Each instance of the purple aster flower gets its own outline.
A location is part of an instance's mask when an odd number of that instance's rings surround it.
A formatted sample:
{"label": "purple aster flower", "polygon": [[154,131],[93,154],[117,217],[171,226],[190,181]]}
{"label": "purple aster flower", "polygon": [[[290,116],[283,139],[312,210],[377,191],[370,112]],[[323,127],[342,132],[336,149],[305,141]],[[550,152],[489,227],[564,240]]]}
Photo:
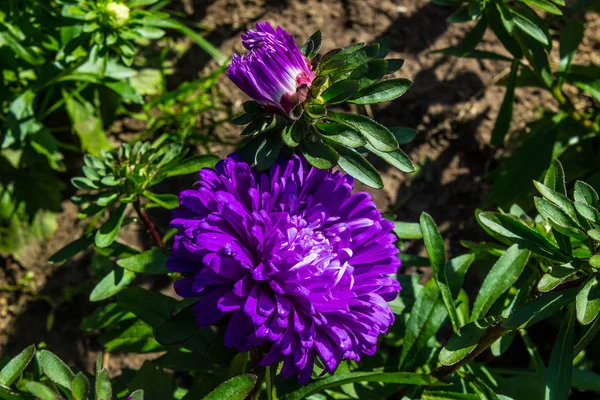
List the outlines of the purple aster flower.
{"label": "purple aster flower", "polygon": [[288,114],[299,103],[305,100],[308,94],[308,89],[315,76],[309,61],[300,51],[291,35],[278,26],[276,30],[267,22],[258,22],[255,30],[251,30],[242,35],[242,45],[250,51],[242,56],[234,54],[227,72],[228,77],[243,91],[254,100],[270,111]]}
{"label": "purple aster flower", "polygon": [[279,160],[268,172],[260,173],[233,155],[217,164],[216,171],[203,169],[196,189],[182,191],[180,195],[181,207],[174,212],[172,226],[179,230],[174,239],[173,254],[166,263],[170,270],[184,274],[185,278],[175,282],[176,293],[184,297],[201,297],[194,307],[198,325],[207,326],[227,317],[224,344],[243,352],[263,345],[270,348],[260,365],[268,365],[283,358],[282,377],[297,374],[302,385],[310,380],[316,356],[320,358],[326,372],[333,373],[343,358],[359,361],[362,356],[375,354],[378,335],[387,332],[395,317],[387,303],[397,296],[400,284],[388,274],[395,274],[400,266],[392,222],[384,220],[367,192],[351,193],[354,179],[341,173],[314,168],[298,155],[289,160]]}

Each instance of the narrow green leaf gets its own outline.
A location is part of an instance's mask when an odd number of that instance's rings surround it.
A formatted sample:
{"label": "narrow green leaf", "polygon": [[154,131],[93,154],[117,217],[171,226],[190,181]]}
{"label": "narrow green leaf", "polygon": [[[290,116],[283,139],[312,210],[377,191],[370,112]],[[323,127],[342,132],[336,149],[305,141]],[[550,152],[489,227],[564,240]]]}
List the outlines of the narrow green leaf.
{"label": "narrow green leaf", "polygon": [[540,292],[546,292],[550,291],[562,283],[565,282],[578,271],[570,264],[564,264],[557,266],[553,266],[550,271],[543,275],[538,283],[537,288]]}
{"label": "narrow green leaf", "polygon": [[96,400],[112,400],[112,388],[110,380],[108,375],[108,371],[103,368],[97,376],[96,375],[95,390],[96,396]]}
{"label": "narrow green leaf", "polygon": [[76,374],[71,383],[71,391],[75,400],[86,400],[90,389],[90,385],[89,381],[85,375],[81,372]]}
{"label": "narrow green leaf", "polygon": [[549,364],[545,374],[545,400],[559,400],[566,399],[570,390],[572,377],[573,357],[574,324],[575,318],[572,305],[562,323],[550,357]]}
{"label": "narrow green leaf", "polygon": [[134,272],[124,269],[116,268],[99,281],[90,294],[90,301],[94,302],[103,300],[113,296],[125,288],[134,280],[136,275]]}
{"label": "narrow green leaf", "polygon": [[401,145],[409,143],[416,137],[417,133],[416,129],[405,127],[393,127],[395,128],[390,128],[390,130],[396,139],[399,145]]}
{"label": "narrow green leaf", "polygon": [[338,145],[334,145],[335,150],[337,151],[339,155],[338,164],[340,168],[350,175],[369,186],[378,189],[383,188],[383,182],[377,170],[363,157],[359,153],[352,149]]}
{"label": "narrow green leaf", "polygon": [[519,7],[511,10],[517,28],[519,28],[522,32],[546,46],[550,45],[551,39],[543,20],[529,8],[525,7]]}
{"label": "narrow green leaf", "polygon": [[407,385],[437,385],[441,384],[438,380],[429,375],[414,373],[397,372],[393,373],[377,372],[351,372],[349,373],[338,374],[318,379],[299,389],[294,392],[283,397],[283,400],[301,400],[330,388],[340,386],[348,383],[359,382],[372,382],[391,383]]}
{"label": "narrow green leaf", "polygon": [[582,350],[593,340],[596,335],[600,330],[600,316],[598,316],[583,334],[580,339],[574,347],[573,358],[577,357]]}
{"label": "narrow green leaf", "polygon": [[525,225],[517,219],[510,216],[492,212],[482,212],[477,216],[480,222],[492,231],[501,235],[527,249],[537,254],[562,262],[568,262],[572,260],[571,256],[565,253],[541,234]]}
{"label": "narrow green leaf", "polygon": [[440,291],[443,300],[448,312],[454,331],[458,333],[460,325],[455,305],[450,289],[446,272],[446,259],[444,243],[443,239],[435,223],[430,215],[426,213],[422,213],[420,219],[421,229],[426,249],[430,259],[434,279]]}
{"label": "narrow green leaf", "polygon": [[512,119],[513,112],[515,85],[518,71],[520,63],[518,59],[515,59],[512,64],[504,98],[492,132],[491,143],[495,145],[503,143],[505,137],[509,130]]}
{"label": "narrow green leaf", "polygon": [[279,154],[281,146],[280,139],[279,135],[275,136],[271,135],[265,135],[256,152],[254,160],[256,167],[259,171],[264,171],[270,168],[276,160]]}
{"label": "narrow green leaf", "polygon": [[577,222],[576,222],[561,209],[557,206],[545,199],[535,197],[534,200],[536,208],[545,220],[555,229],[562,234],[581,240],[585,240],[585,234],[581,231]]}
{"label": "narrow green leaf", "polygon": [[502,326],[507,329],[514,330],[531,326],[542,320],[548,318],[565,306],[573,302],[577,294],[577,287],[548,293],[526,303],[514,311],[506,320],[502,322]]}
{"label": "narrow green leaf", "polygon": [[246,398],[255,386],[257,381],[257,375],[247,374],[245,375],[239,375],[228,380],[222,384],[204,398],[204,400],[242,400]]}
{"label": "narrow green leaf", "polygon": [[536,372],[537,383],[538,389],[538,394],[541,399],[544,392],[544,376],[546,367],[532,339],[530,338],[525,329],[519,329],[518,331],[522,338],[528,353],[532,361],[533,366]]}
{"label": "narrow green leaf", "polygon": [[371,104],[391,101],[403,95],[409,89],[412,84],[410,80],[403,78],[399,78],[395,79],[390,79],[377,82],[361,90],[352,97],[348,102],[356,104]]}
{"label": "narrow green leaf", "polygon": [[18,378],[29,364],[34,355],[36,350],[35,345],[31,345],[26,348],[20,353],[8,362],[0,371],[0,385],[7,387],[10,387]]}
{"label": "narrow green leaf", "polygon": [[350,98],[358,91],[359,87],[359,83],[355,80],[350,79],[347,79],[336,82],[324,91],[321,95],[321,97],[326,104],[335,104],[343,102]]}
{"label": "narrow green leaf", "polygon": [[145,190],[142,194],[153,202],[166,209],[171,210],[179,207],[179,200],[177,195],[171,194],[158,194]]}
{"label": "narrow green leaf", "polygon": [[550,189],[555,191],[561,194],[566,195],[566,189],[565,174],[562,165],[558,159],[554,159],[545,175],[543,184]]}
{"label": "narrow green leaf", "polygon": [[379,150],[370,144],[368,142],[365,146],[366,149],[381,158],[388,163],[403,172],[410,173],[415,171],[414,165],[408,156],[400,148],[392,152],[383,152]]}
{"label": "narrow green leaf", "polygon": [[578,221],[578,215],[573,202],[566,195],[549,188],[540,182],[534,181],[534,184],[536,188],[544,198],[553,203],[566,213],[573,221]]}
{"label": "narrow green leaf", "polygon": [[198,173],[202,168],[213,168],[219,160],[219,156],[209,155],[198,155],[185,159],[182,161],[171,164],[163,168],[160,172],[165,178],[182,175]]}
{"label": "narrow green leaf", "polygon": [[584,219],[595,224],[600,224],[600,213],[594,208],[584,203],[576,201],[574,204],[577,211]]}
{"label": "narrow green leaf", "polygon": [[316,123],[315,127],[319,133],[323,135],[327,139],[335,142],[347,147],[354,147],[354,148],[363,146],[367,143],[365,138],[357,131],[348,127],[348,126],[337,123]]}
{"label": "narrow green leaf", "polygon": [[129,257],[117,260],[117,265],[128,270],[138,273],[143,273],[155,275],[161,275],[166,274],[169,272],[166,267],[167,256],[165,254],[161,249],[156,247],[145,252]]}
{"label": "narrow green leaf", "polygon": [[453,335],[441,351],[439,355],[439,362],[443,365],[448,366],[453,365],[461,361],[471,354],[475,349],[483,336],[488,330],[492,326],[496,323],[496,318],[491,318],[489,317],[482,320],[470,322],[470,323],[460,328],[460,331]]}
{"label": "narrow green leaf", "polygon": [[294,121],[291,125],[287,126],[282,132],[282,137],[283,141],[287,146],[292,148],[297,147],[300,143],[302,139],[303,135],[303,126],[301,121]]}
{"label": "narrow green leaf", "polygon": [[26,389],[37,398],[41,400],[61,400],[61,397],[57,390],[54,388],[42,383],[31,381],[25,384]]}
{"label": "narrow green leaf", "polygon": [[320,140],[314,141],[310,141],[304,140],[300,146],[302,153],[310,164],[319,169],[329,169],[334,167],[338,162],[339,155],[334,149],[334,148],[324,143]]}
{"label": "narrow green leaf", "polygon": [[582,287],[576,297],[576,304],[577,320],[583,325],[588,325],[597,317],[600,312],[600,286],[597,276],[591,276]]}
{"label": "narrow green leaf", "polygon": [[43,371],[46,376],[55,383],[65,388],[70,388],[72,379],[74,378],[74,374],[68,366],[59,358],[54,354],[46,350],[41,350],[39,354],[39,360]]}
{"label": "narrow green leaf", "polygon": [[542,10],[552,14],[558,15],[562,15],[562,13],[558,7],[557,7],[551,2],[547,0],[519,0],[534,7],[536,7]]}
{"label": "narrow green leaf", "polygon": [[394,233],[401,239],[420,239],[424,236],[422,236],[421,228],[419,223],[411,223],[395,221],[394,224]]}
{"label": "narrow green leaf", "polygon": [[507,249],[494,265],[486,277],[479,291],[473,307],[471,321],[482,319],[485,315],[500,296],[514,284],[523,271],[528,261],[531,254],[529,250],[523,249],[516,244]]}
{"label": "narrow green leaf", "polygon": [[125,211],[127,204],[125,203],[121,203],[118,208],[111,213],[108,219],[100,228],[96,233],[95,238],[95,242],[96,246],[103,248],[108,246],[115,241],[119,232],[122,223],[124,219]]}
{"label": "narrow green leaf", "polygon": [[574,201],[586,204],[596,209],[599,207],[599,198],[597,193],[591,186],[584,182],[580,181],[576,181],[574,187]]}
{"label": "narrow green leaf", "polygon": [[[419,294],[414,304],[407,322],[400,360],[399,367],[403,366],[407,360],[412,359],[412,355],[416,354],[439,330],[447,318],[448,313],[443,301],[438,287],[434,280],[430,280],[423,288]],[[466,272],[475,259],[474,254],[467,254],[455,258],[450,261],[447,272],[450,288],[453,295],[457,295],[464,279]]]}
{"label": "narrow green leaf", "polygon": [[327,119],[347,126],[363,134],[372,146],[378,150],[385,152],[395,151],[398,147],[396,140],[391,132],[386,128],[378,123],[363,115],[329,112]]}
{"label": "narrow green leaf", "polygon": [[156,339],[161,345],[168,346],[183,343],[193,336],[199,329],[196,323],[196,317],[193,308],[194,302],[178,312],[176,314],[165,321],[156,329]]}

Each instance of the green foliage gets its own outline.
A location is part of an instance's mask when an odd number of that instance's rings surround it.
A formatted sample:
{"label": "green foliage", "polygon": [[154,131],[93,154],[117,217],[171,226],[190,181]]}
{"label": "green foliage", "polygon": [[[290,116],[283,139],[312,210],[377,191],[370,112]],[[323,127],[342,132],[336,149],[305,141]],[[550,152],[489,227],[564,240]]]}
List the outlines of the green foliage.
{"label": "green foliage", "polygon": [[383,184],[378,172],[363,155],[370,152],[404,172],[414,172],[415,168],[410,159],[399,147],[399,143],[392,130],[366,116],[332,111],[330,106],[346,103],[366,105],[391,101],[403,95],[411,87],[411,82],[403,78],[382,79],[385,75],[395,72],[402,66],[402,60],[384,59],[389,50],[389,43],[384,38],[378,43],[368,45],[361,43],[320,54],[321,34],[319,30],[310,37],[302,48],[303,53],[310,61],[316,76],[309,91],[307,101],[296,106],[289,117],[279,115],[275,117],[251,100],[244,104],[244,113],[236,117],[232,122],[241,125],[247,125],[241,136],[250,136],[241,152],[247,162],[254,164],[261,170],[266,170],[272,165],[279,153],[298,149],[313,166],[322,169],[328,169],[338,165],[345,172],[371,187],[382,188]]}
{"label": "green foliage", "polygon": [[[491,145],[506,145],[517,149],[491,176],[493,183],[484,203],[506,206],[518,201],[523,206],[529,206],[523,202],[531,189],[531,180],[540,178],[549,165],[552,158],[561,158],[569,175],[576,177],[589,176],[598,171],[595,152],[583,152],[581,146],[591,146],[600,134],[598,103],[594,101],[599,99],[600,69],[595,64],[585,65],[573,64],[579,45],[583,41],[585,13],[594,11],[593,2],[578,2],[566,4],[560,1],[542,0],[527,0],[512,2],[497,0],[462,0],[455,2],[440,2],[441,5],[460,7],[447,19],[451,23],[462,23],[475,20],[476,24],[465,36],[459,45],[434,51],[438,53],[463,57],[500,61],[511,61],[510,72],[500,82],[506,90],[491,136]],[[520,87],[536,87],[546,92],[555,102],[539,120],[530,122],[528,128],[509,136],[515,104],[515,89]],[[488,27],[513,58],[477,49]],[[556,67],[551,67],[552,49],[558,48],[560,61]],[[561,34],[552,36],[550,27]],[[553,47],[553,37],[557,42]]]}
{"label": "green foliage", "polygon": [[[167,2],[137,0],[119,1],[97,0],[49,1],[43,0],[9,1],[0,1],[0,52],[3,60],[2,77],[4,90],[0,94],[0,118],[2,125],[0,142],[0,255],[16,253],[31,241],[49,239],[56,228],[55,212],[60,211],[64,185],[57,174],[66,172],[72,176],[74,163],[67,162],[69,157],[82,151],[96,156],[113,148],[106,131],[118,116],[131,114],[147,123],[146,137],[166,128],[177,128],[169,132],[180,132],[177,139],[206,140],[196,127],[197,114],[216,107],[210,91],[222,68],[211,75],[185,84],[171,92],[166,92],[164,55],[156,54],[154,43],[165,40],[165,29],[178,31],[188,35],[222,64],[226,58],[195,32],[163,10]],[[160,95],[139,111],[145,95]],[[161,116],[151,111],[161,110]],[[113,201],[108,196],[103,202]]]}
{"label": "green foliage", "polygon": [[[59,400],[67,398],[77,400],[113,400],[111,383],[106,369],[102,368],[102,357],[98,358],[95,375],[91,376],[83,371],[75,373],[59,357],[47,350],[41,350],[36,353],[36,348],[32,345],[11,360],[0,371],[0,398],[9,400],[22,399]],[[137,391],[133,393],[123,393],[117,398],[132,400],[143,400],[143,391]]]}

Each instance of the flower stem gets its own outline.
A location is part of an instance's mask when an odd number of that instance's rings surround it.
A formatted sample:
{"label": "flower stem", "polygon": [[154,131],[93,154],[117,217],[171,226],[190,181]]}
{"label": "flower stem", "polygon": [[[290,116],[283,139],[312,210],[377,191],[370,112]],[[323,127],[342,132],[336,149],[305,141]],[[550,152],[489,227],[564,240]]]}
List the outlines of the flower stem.
{"label": "flower stem", "polygon": [[271,367],[266,365],[265,370],[265,382],[266,386],[267,398],[269,400],[273,400],[273,383],[271,373]]}
{"label": "flower stem", "polygon": [[142,210],[139,198],[134,201],[133,205],[136,212],[141,221],[144,225],[153,241],[157,247],[163,247],[164,244],[159,234],[154,225],[144,210]]}

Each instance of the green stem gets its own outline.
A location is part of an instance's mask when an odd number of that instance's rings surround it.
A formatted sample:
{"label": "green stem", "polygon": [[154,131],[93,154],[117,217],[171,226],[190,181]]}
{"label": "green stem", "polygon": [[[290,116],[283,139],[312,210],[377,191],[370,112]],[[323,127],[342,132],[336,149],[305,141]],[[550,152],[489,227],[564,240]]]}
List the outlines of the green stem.
{"label": "green stem", "polygon": [[265,380],[267,395],[267,399],[269,400],[273,400],[273,383],[271,373],[271,367],[266,365],[265,370]]}

